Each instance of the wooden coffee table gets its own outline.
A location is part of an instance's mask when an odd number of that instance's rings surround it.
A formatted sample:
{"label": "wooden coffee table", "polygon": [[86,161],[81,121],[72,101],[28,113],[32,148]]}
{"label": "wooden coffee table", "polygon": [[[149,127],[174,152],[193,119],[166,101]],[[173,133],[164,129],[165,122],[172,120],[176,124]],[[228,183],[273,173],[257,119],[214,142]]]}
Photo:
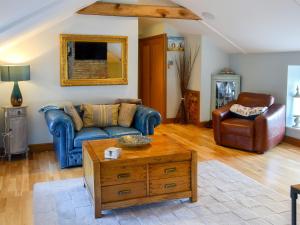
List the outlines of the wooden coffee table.
{"label": "wooden coffee table", "polygon": [[113,160],[104,159],[104,150],[109,147],[113,146],[117,146],[117,139],[110,139],[84,142],[83,147],[83,164],[85,185],[92,197],[95,211],[95,217],[102,217],[101,211],[111,209],[126,207],[167,200],[183,198],[189,198],[193,202],[197,201],[197,155],[196,151],[187,149],[179,143],[165,135],[152,136],[153,141],[150,145],[135,149],[122,147],[122,152],[120,158]]}

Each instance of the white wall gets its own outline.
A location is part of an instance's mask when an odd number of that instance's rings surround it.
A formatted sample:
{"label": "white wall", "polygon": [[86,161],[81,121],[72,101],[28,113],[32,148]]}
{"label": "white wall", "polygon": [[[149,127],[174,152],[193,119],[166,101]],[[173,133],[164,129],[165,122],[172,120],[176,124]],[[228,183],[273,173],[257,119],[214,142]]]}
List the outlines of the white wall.
{"label": "white wall", "polygon": [[210,101],[211,95],[211,75],[219,73],[221,69],[225,67],[229,67],[229,55],[215,45],[208,37],[202,36],[201,49],[201,81],[200,88],[201,92],[200,113],[200,121],[209,121],[211,118],[211,105],[210,107],[211,99]]}
{"label": "white wall", "polygon": [[[168,66],[167,75],[167,118],[175,118],[178,110],[181,98],[179,77],[178,79],[176,64],[176,59],[184,52],[176,51],[167,51],[167,61],[172,61],[174,65]],[[201,59],[201,53],[200,50],[196,59],[190,79],[188,88],[191,90],[200,91]],[[192,48],[192,54],[194,54],[196,49],[201,47],[201,36],[197,35],[183,35],[186,44],[187,42],[189,46],[186,46],[186,48]]]}
{"label": "white wall", "polygon": [[[27,63],[31,65],[31,80],[27,82],[21,82],[20,87],[23,95],[24,105],[28,105],[29,133],[29,144],[51,142],[53,138],[49,134],[45,123],[43,114],[38,112],[39,107],[46,103],[64,100],[69,100],[76,104],[87,102],[97,103],[117,98],[124,97],[137,98],[138,72],[138,19],[132,18],[108,17],[75,15],[47,30],[19,43],[19,44],[6,50],[0,54],[0,63]],[[118,35],[128,36],[128,85],[99,86],[83,87],[62,87],[60,86],[59,35],[60,33],[81,34]],[[12,83],[0,83],[0,105],[9,105],[12,87]]]}
{"label": "white wall", "polygon": [[237,73],[242,75],[242,91],[259,92],[272,94],[276,98],[276,102],[286,104],[287,83],[288,67],[290,65],[300,65],[300,52],[291,52],[289,53],[274,53],[252,54],[234,54],[230,55],[230,65]]}
{"label": "white wall", "polygon": [[[139,24],[139,31],[140,37],[144,37],[156,35],[163,33],[167,33],[168,36],[182,36],[187,41],[194,51],[199,45],[200,51],[195,63],[189,85],[189,89],[193,90],[200,91],[200,121],[207,121],[211,119],[210,105],[211,85],[211,75],[217,73],[225,67],[229,67],[229,55],[216,46],[214,42],[205,36],[188,34],[183,32],[177,28],[166,22],[153,23],[147,24],[147,21],[142,20]],[[167,60],[172,60],[174,64],[168,68],[167,73],[167,118],[175,118],[179,105],[181,96],[180,95],[180,89],[174,60],[179,53],[180,52],[168,52]]]}
{"label": "white wall", "polygon": [[[237,73],[242,75],[242,91],[269,93],[275,97],[275,102],[283,104],[287,104],[287,94],[290,90],[287,89],[287,85],[290,89],[293,84],[288,84],[288,69],[290,65],[300,65],[300,52],[290,52],[288,53],[273,53],[251,54],[243,55],[245,54],[234,54],[230,55],[230,65]],[[299,130],[287,128],[287,135],[298,138],[300,138],[300,134]],[[295,73],[297,74],[294,76],[298,76],[298,80],[300,80],[300,74]],[[290,119],[286,123],[291,124]]]}

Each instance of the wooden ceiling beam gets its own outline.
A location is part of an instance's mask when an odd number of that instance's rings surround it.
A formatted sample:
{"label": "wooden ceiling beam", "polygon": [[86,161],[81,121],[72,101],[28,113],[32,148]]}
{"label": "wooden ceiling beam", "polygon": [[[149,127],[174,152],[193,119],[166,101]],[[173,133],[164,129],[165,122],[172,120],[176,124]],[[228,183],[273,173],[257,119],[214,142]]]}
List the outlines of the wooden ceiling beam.
{"label": "wooden ceiling beam", "polygon": [[170,6],[148,5],[128,4],[116,3],[100,2],[96,2],[82,9],[77,12],[78,14],[93,15],[117,16],[126,17],[139,17],[162,18],[179,19],[194,20],[201,20],[201,18],[189,10],[183,7],[179,6]]}

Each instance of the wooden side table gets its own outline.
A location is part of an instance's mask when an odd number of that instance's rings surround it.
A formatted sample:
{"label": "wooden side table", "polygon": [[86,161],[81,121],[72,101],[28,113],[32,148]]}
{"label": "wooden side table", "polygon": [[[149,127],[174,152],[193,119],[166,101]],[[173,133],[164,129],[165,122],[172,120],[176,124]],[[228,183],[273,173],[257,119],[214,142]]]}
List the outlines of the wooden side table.
{"label": "wooden side table", "polygon": [[28,151],[28,142],[27,119],[27,106],[22,106],[18,107],[6,106],[8,107],[3,107],[5,115],[5,141],[4,145],[6,152],[8,155],[8,159],[11,160],[11,156],[15,154],[21,154],[26,153],[26,157],[27,157]]}
{"label": "wooden side table", "polygon": [[290,194],[292,202],[292,225],[296,225],[297,223],[297,207],[296,203],[297,203],[298,194],[300,194],[300,184],[296,185],[292,185],[291,187]]}

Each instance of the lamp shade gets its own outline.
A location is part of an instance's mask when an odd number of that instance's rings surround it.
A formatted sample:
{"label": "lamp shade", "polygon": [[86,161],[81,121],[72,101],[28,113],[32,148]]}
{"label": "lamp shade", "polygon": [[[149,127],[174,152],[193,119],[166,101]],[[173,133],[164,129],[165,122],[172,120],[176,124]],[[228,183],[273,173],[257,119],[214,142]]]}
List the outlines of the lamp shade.
{"label": "lamp shade", "polygon": [[30,80],[30,66],[28,65],[6,65],[4,66],[0,66],[0,70],[1,78],[2,81],[23,81]]}

